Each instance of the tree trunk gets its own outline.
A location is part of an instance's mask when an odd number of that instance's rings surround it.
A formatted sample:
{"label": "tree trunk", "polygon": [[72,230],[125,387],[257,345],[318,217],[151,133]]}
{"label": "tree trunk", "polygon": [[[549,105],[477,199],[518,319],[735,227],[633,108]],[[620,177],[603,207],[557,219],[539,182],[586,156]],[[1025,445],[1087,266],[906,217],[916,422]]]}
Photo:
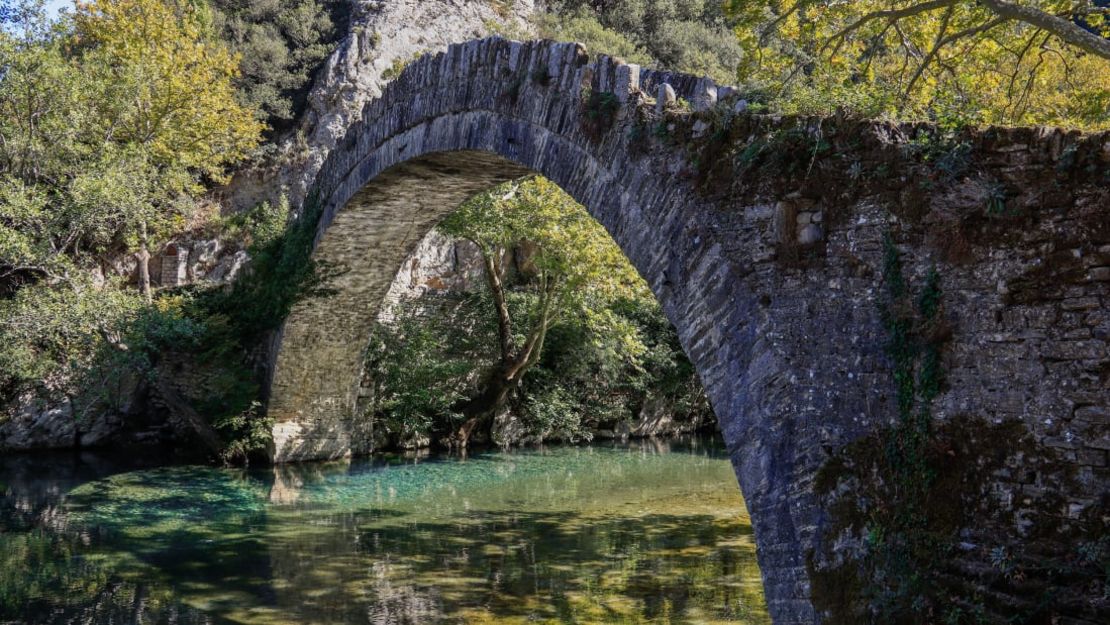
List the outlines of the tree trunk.
{"label": "tree trunk", "polygon": [[499,347],[499,363],[489,375],[484,391],[464,406],[462,412],[471,416],[456,431],[449,439],[452,446],[465,449],[475,432],[483,432],[488,440],[492,440],[492,433],[496,417],[506,406],[514,389],[518,387],[527,371],[539,361],[547,330],[553,318],[552,308],[556,295],[558,281],[542,274],[541,302],[538,320],[522,346],[518,350],[512,338],[512,321],[504,288],[504,271],[501,261],[501,249],[488,250],[479,245],[483,257],[485,273],[493,301],[498,323]]}
{"label": "tree trunk", "polygon": [[521,383],[527,372],[539,361],[547,330],[551,323],[551,301],[553,290],[545,288],[545,299],[542,306],[539,320],[531,332],[523,347],[516,353],[505,354],[498,365],[489,377],[484,392],[472,402],[464,412],[473,416],[465,422],[455,435],[458,446],[465,447],[475,432],[480,431],[486,435],[487,440],[491,440],[496,417],[507,405],[512,393]]}
{"label": "tree trunk", "polygon": [[982,4],[1001,17],[1018,20],[1052,33],[1066,43],[1105,59],[1110,59],[1110,40],[1088,30],[1067,17],[1057,16],[1040,9],[1002,0],[981,0]]}
{"label": "tree trunk", "polygon": [[497,316],[500,356],[502,361],[510,359],[513,351],[512,328],[512,322],[505,294],[503,269],[500,259],[502,252],[499,247],[489,251],[482,249],[485,273]]}
{"label": "tree trunk", "polygon": [[140,248],[135,254],[138,263],[139,281],[140,291],[148,303],[152,300],[151,283],[149,263],[150,259],[150,255],[148,247],[146,227],[145,223],[141,225],[140,234]]}
{"label": "tree trunk", "polygon": [[483,432],[488,440],[492,440],[492,430],[497,412],[507,404],[513,385],[509,379],[504,368],[500,365],[489,375],[485,388],[481,394],[466,403],[462,410],[464,414],[471,415],[456,431],[450,438],[451,445],[456,448],[465,449],[476,432]]}

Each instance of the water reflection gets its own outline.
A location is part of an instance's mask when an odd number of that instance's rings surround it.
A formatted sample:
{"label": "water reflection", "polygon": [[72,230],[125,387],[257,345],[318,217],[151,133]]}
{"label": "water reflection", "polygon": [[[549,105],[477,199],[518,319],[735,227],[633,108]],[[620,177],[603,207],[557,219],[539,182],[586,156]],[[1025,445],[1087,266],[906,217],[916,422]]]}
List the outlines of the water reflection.
{"label": "water reflection", "polygon": [[116,473],[69,471],[64,480],[39,467],[37,481],[7,461],[0,464],[4,503],[0,511],[0,623],[641,623],[766,623],[750,528],[729,464],[714,446],[694,440],[672,446],[657,443],[480,454],[466,458],[398,456],[375,460],[291,466],[250,472],[194,467],[170,467]]}

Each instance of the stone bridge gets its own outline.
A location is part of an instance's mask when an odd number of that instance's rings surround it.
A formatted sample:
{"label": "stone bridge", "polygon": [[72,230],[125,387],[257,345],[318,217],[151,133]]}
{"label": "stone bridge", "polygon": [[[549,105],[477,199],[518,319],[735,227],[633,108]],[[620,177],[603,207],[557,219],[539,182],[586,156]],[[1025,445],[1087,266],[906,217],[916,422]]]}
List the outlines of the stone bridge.
{"label": "stone bridge", "polygon": [[[274,347],[268,409],[274,420],[274,459],[280,463],[368,452],[367,427],[354,416],[363,355],[383,296],[402,262],[429,229],[470,196],[509,179],[537,172],[556,182],[602,223],[654,291],[707,389],[752,518],[769,608],[777,624],[831,621],[829,578],[852,543],[852,528],[836,524],[832,498],[845,496],[846,485],[830,495],[817,486],[819,471],[844,449],[898,420],[894,370],[882,308],[893,254],[899,254],[907,285],[920,285],[933,267],[943,290],[943,383],[930,412],[938,428],[973,422],[986,424],[947,453],[978,466],[977,446],[997,462],[980,482],[965,485],[975,502],[1013,513],[990,532],[1019,539],[1038,513],[1076,520],[1105,503],[1110,398],[1110,215],[1110,135],[1086,136],[1054,129],[976,129],[949,138],[930,126],[841,119],[780,118],[746,112],[735,91],[703,79],[654,71],[602,56],[591,59],[578,43],[520,43],[494,38],[451,46],[447,52],[417,59],[370,104],[329,157],[316,181],[304,215],[318,220],[314,257],[339,270],[330,283],[334,295],[299,302]],[[986,512],[965,519],[967,544],[988,527]],[[1022,446],[994,434],[991,428],[1017,423]],[[1057,461],[1031,465],[1036,453]]]}

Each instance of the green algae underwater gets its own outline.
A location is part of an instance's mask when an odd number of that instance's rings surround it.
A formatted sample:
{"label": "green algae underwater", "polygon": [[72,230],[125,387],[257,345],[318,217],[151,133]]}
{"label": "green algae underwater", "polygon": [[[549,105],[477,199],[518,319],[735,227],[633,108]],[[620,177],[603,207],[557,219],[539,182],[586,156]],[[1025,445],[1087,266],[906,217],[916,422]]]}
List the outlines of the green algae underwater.
{"label": "green algae underwater", "polygon": [[730,465],[716,440],[689,439],[483,453],[467,457],[382,458],[243,471],[196,466],[174,466],[122,472],[103,470],[91,481],[73,469],[57,480],[41,469],[19,471],[0,465],[0,623],[173,623],[177,624],[408,623],[738,623],[756,625],[768,623],[750,523]]}

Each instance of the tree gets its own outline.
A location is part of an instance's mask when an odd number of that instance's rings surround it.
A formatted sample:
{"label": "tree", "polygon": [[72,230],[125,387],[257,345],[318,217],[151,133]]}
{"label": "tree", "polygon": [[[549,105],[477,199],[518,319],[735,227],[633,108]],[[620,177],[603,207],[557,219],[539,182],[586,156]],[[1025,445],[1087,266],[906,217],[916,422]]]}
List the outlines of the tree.
{"label": "tree", "polygon": [[[474,242],[480,251],[497,328],[497,362],[487,376],[483,390],[464,410],[470,417],[457,433],[457,442],[464,447],[476,427],[487,428],[530,370],[539,362],[548,331],[556,321],[573,310],[584,311],[590,299],[610,299],[632,293],[647,293],[647,288],[604,229],[579,205],[550,181],[537,177],[508,183],[468,201],[439,226],[445,233]],[[508,269],[506,262],[508,250],[523,242],[534,251],[525,265],[533,301],[522,314],[512,315],[506,284]]]}
{"label": "tree", "polygon": [[712,423],[712,413],[691,362],[686,359],[675,331],[648,287],[605,230],[576,201],[549,180],[535,177],[509,182],[468,200],[437,227],[444,235],[469,241],[477,249],[485,284],[473,290],[424,295],[414,302],[391,305],[389,319],[376,329],[366,355],[364,375],[372,390],[364,417],[374,420],[377,444],[408,446],[438,442],[462,446],[479,439],[510,445],[522,434],[530,440],[582,441],[600,429],[614,430],[639,416],[664,411],[691,429]]}
{"label": "tree", "polygon": [[943,123],[1064,124],[1096,129],[1110,126],[1110,23],[1107,19],[1109,9],[1088,0],[1039,0],[1020,4],[999,0],[867,0],[849,3],[826,0],[795,0],[784,2],[729,0],[726,8],[746,53],[739,77],[752,88],[766,90],[776,106],[784,111],[827,113],[841,107],[870,117],[885,114],[901,117],[929,118]]}
{"label": "tree", "polygon": [[142,292],[150,299],[149,250],[156,236],[173,230],[188,195],[201,190],[201,179],[224,181],[226,166],[244,158],[257,143],[262,127],[251,110],[237,103],[233,80],[238,76],[238,59],[223,46],[207,37],[197,10],[188,5],[178,5],[159,0],[94,0],[77,4],[74,33],[80,67],[101,89],[91,104],[87,141],[93,143],[96,157],[136,174],[146,174],[145,198],[120,208],[132,208],[125,215],[126,231],[136,250]]}
{"label": "tree", "polygon": [[287,129],[303,110],[314,75],[345,33],[352,2],[344,0],[212,0],[214,31],[241,59],[241,75],[235,80],[243,102],[258,110],[275,131]]}
{"label": "tree", "polygon": [[[622,33],[604,26],[594,15],[582,11],[568,15],[545,14],[535,18],[538,34],[543,37],[561,41],[573,41],[583,43],[591,53],[607,55],[620,58],[630,63],[645,65],[651,65],[653,61],[642,47]],[[521,38],[528,38],[525,33]]]}
{"label": "tree", "polygon": [[630,62],[650,65],[657,68],[709,76],[725,85],[735,82],[736,68],[741,59],[741,50],[719,2],[712,0],[557,0],[549,4],[553,13],[539,19],[538,24],[542,35],[558,39],[579,41],[587,45],[591,52],[619,56]]}
{"label": "tree", "polygon": [[[51,21],[36,0],[17,3],[9,24],[0,31],[0,395],[6,398],[30,389],[55,396],[95,396],[114,379],[128,374],[148,378],[168,344],[184,350],[197,341],[208,321],[165,298],[152,303],[147,262],[152,241],[180,232],[196,214],[195,196],[256,144],[261,126],[251,111],[235,102],[236,57],[204,34],[202,16],[189,6],[150,0],[102,0],[78,5],[76,14]],[[112,277],[121,258],[137,249],[145,299]]]}

